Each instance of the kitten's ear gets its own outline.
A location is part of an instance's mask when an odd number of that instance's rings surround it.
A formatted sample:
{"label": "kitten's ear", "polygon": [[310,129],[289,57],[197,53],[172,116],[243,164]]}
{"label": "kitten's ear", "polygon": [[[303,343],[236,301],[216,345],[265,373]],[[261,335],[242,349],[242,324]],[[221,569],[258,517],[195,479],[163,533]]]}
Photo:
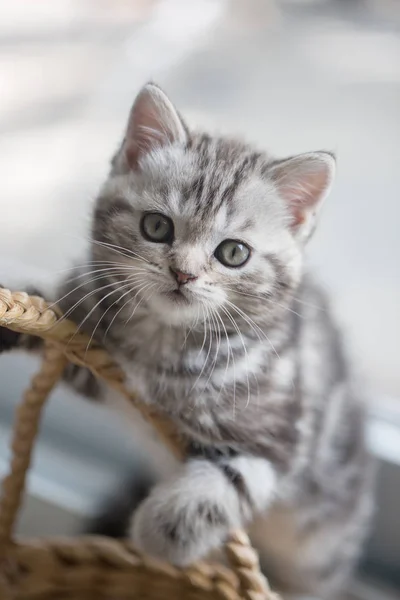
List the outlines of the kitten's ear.
{"label": "kitten's ear", "polygon": [[327,152],[322,151],[303,154],[291,158],[276,162],[267,167],[266,173],[276,186],[279,194],[289,208],[292,219],[292,230],[303,240],[308,239],[313,232],[318,211],[329,192],[334,178],[336,164],[334,155]]}
{"label": "kitten's ear", "polygon": [[141,157],[150,152],[156,148],[175,143],[185,144],[187,140],[187,129],[180,116],[165,93],[155,84],[149,83],[143,87],[136,98],[130,113],[126,134],[122,147],[122,151],[129,168],[134,169],[138,168]]}

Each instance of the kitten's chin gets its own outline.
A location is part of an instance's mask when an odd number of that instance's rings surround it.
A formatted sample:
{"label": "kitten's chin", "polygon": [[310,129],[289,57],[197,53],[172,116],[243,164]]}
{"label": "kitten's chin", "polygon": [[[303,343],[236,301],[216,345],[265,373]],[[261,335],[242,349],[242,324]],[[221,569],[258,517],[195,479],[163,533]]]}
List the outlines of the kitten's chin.
{"label": "kitten's chin", "polygon": [[198,319],[199,309],[197,302],[190,301],[172,292],[161,295],[155,295],[148,299],[148,307],[157,319],[166,324],[174,326],[186,326]]}

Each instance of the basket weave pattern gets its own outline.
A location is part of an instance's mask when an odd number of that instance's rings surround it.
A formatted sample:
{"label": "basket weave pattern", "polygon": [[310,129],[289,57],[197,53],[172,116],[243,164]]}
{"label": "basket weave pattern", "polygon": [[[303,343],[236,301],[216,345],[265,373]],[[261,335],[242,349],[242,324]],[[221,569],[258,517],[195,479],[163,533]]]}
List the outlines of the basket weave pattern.
{"label": "basket weave pattern", "polygon": [[186,569],[179,569],[169,564],[155,560],[137,551],[129,541],[119,541],[97,536],[89,536],[66,539],[15,540],[13,536],[15,523],[23,497],[25,481],[42,412],[47,398],[61,377],[68,361],[87,367],[98,377],[127,398],[155,428],[161,438],[179,458],[185,455],[184,441],[178,437],[172,423],[149,407],[142,404],[134,394],[124,386],[124,374],[103,348],[90,342],[86,335],[78,332],[75,324],[63,318],[57,308],[49,305],[41,298],[0,288],[0,326],[19,332],[39,336],[45,339],[45,350],[41,367],[24,396],[17,410],[12,442],[10,471],[3,481],[0,502],[0,600],[211,600],[277,600],[277,595],[272,592],[260,570],[258,557],[245,533],[241,531],[232,532],[224,547],[231,569],[218,564],[198,563]]}

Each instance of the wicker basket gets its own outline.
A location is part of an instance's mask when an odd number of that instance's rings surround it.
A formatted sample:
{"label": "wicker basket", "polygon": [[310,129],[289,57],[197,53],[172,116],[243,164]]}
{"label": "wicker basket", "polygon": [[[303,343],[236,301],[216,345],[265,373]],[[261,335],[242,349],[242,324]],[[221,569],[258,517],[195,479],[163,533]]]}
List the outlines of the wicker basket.
{"label": "wicker basket", "polygon": [[92,372],[130,400],[142,414],[157,430],[160,436],[178,456],[184,456],[184,444],[175,433],[173,424],[139,402],[135,395],[124,387],[124,374],[101,347],[91,344],[87,350],[89,339],[71,322],[62,318],[57,308],[51,307],[41,298],[0,288],[0,326],[21,332],[39,336],[46,340],[43,364],[25,394],[17,411],[12,443],[12,454],[10,471],[3,481],[0,505],[0,600],[181,600],[240,600],[274,600],[277,596],[272,592],[260,571],[258,558],[245,533],[241,531],[233,532],[228,539],[225,549],[231,569],[218,564],[198,563],[186,569],[179,569],[139,553],[129,541],[117,541],[103,537],[93,536],[66,539],[14,540],[13,535],[14,526],[23,495],[26,474],[30,464],[33,446],[46,399],[59,380],[68,361],[90,368]]}

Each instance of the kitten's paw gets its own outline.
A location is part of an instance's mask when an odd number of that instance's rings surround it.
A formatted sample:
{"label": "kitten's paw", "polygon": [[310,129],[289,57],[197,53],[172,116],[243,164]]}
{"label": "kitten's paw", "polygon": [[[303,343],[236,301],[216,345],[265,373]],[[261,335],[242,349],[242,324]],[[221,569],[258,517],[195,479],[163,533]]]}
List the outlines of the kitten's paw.
{"label": "kitten's paw", "polygon": [[154,494],[144,501],[134,515],[131,531],[134,543],[139,550],[172,563],[178,566],[185,566],[203,558],[224,542],[229,530],[229,520],[223,508],[209,501],[201,501],[193,500],[185,505],[177,498],[169,498],[164,496],[162,500]]}

